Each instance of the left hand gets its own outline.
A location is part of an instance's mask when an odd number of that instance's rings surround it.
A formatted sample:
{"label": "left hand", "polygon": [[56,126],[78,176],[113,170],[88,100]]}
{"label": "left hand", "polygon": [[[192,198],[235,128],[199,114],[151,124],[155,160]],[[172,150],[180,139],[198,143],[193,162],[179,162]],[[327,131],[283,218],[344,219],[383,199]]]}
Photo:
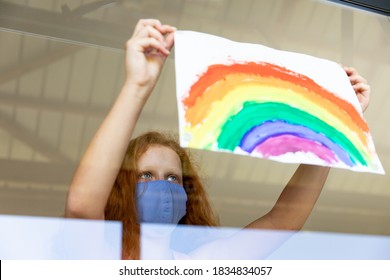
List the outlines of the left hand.
{"label": "left hand", "polygon": [[352,67],[346,67],[344,66],[343,68],[348,76],[351,84],[355,92],[361,106],[363,112],[366,110],[369,104],[370,94],[370,85],[368,84],[366,79],[359,75],[359,73]]}

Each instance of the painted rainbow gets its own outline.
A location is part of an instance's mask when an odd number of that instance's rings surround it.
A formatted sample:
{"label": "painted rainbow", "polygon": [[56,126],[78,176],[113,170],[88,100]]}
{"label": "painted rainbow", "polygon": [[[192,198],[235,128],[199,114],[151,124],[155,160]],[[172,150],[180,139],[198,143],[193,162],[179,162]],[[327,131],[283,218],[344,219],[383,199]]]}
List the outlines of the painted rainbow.
{"label": "painted rainbow", "polygon": [[273,64],[249,62],[227,65],[221,64],[211,65],[192,86],[187,97],[182,101],[185,108],[186,130],[193,136],[189,142],[189,147],[214,150],[236,151],[266,158],[273,158],[290,153],[295,153],[299,152],[314,155],[327,165],[338,165],[368,167],[372,164],[371,159],[371,152],[368,146],[368,127],[365,121],[356,109],[348,102],[340,98],[317,84],[308,77]]}

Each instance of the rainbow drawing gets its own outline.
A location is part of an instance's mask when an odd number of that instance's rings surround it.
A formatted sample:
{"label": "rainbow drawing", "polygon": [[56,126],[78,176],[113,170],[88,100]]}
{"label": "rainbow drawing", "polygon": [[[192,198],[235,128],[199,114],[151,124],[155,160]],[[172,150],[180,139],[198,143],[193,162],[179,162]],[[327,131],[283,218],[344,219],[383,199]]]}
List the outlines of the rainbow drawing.
{"label": "rainbow drawing", "polygon": [[[191,78],[182,77],[186,84],[180,84],[180,73],[187,71],[177,61],[189,56],[182,51],[182,41],[195,34],[180,30],[179,35],[175,34],[175,54],[178,89],[178,101],[179,107],[181,144],[187,147],[240,154],[286,162],[315,164],[367,172],[384,173],[383,169],[375,150],[368,126],[355,100],[351,101],[346,97],[318,83],[307,73],[303,73],[288,67],[299,61],[292,53],[286,53],[291,62],[283,64],[272,58],[267,57],[257,60],[253,57],[235,58],[234,53],[239,43],[233,42],[235,49],[227,50],[227,54],[214,53],[190,74]],[[213,49],[214,35],[209,42],[201,42],[206,48],[200,54],[204,56]],[[352,99],[356,97],[346,75],[342,72]],[[247,48],[252,48],[256,45],[240,44],[240,54]],[[311,63],[318,63],[317,58],[308,58]],[[333,62],[328,62],[333,67],[342,68]],[[199,34],[195,33],[196,41],[199,42]],[[225,45],[230,41],[223,39]],[[222,50],[217,44],[216,49]],[[327,63],[321,60],[320,64]],[[187,44],[192,44],[190,39]]]}

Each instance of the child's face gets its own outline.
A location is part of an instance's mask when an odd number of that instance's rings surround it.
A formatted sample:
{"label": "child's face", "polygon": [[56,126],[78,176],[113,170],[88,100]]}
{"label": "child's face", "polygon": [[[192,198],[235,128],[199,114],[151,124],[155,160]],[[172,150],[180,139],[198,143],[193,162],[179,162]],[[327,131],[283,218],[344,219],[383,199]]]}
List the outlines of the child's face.
{"label": "child's face", "polygon": [[176,152],[169,148],[164,146],[156,145],[151,145],[148,149],[138,160],[138,178],[139,182],[144,182],[156,180],[167,180],[172,182],[178,184],[182,185],[182,173],[181,162],[179,157]]}

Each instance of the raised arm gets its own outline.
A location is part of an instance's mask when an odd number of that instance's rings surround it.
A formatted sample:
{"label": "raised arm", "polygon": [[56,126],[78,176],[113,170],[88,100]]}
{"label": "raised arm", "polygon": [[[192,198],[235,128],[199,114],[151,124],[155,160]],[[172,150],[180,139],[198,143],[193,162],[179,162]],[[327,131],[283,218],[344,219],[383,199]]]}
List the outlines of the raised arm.
{"label": "raised arm", "polygon": [[171,26],[161,24],[158,20],[148,19],[138,21],[131,39],[126,43],[126,73],[125,82],[121,91],[110,111],[95,134],[82,158],[73,178],[68,195],[65,213],[66,217],[97,219],[104,219],[104,209],[112,187],[118,173],[138,118],[157,81],[162,68],[173,44],[173,33],[175,29]]}
{"label": "raised arm", "polygon": [[[299,230],[302,228],[314,207],[326,181],[330,168],[318,166],[301,164],[298,168],[282,192],[273,208],[264,216],[250,223],[246,228],[255,228],[259,229],[264,228],[282,230]],[[370,95],[370,87],[367,82],[354,68],[348,67],[343,68],[347,74],[356,94],[363,111],[368,107]]]}

